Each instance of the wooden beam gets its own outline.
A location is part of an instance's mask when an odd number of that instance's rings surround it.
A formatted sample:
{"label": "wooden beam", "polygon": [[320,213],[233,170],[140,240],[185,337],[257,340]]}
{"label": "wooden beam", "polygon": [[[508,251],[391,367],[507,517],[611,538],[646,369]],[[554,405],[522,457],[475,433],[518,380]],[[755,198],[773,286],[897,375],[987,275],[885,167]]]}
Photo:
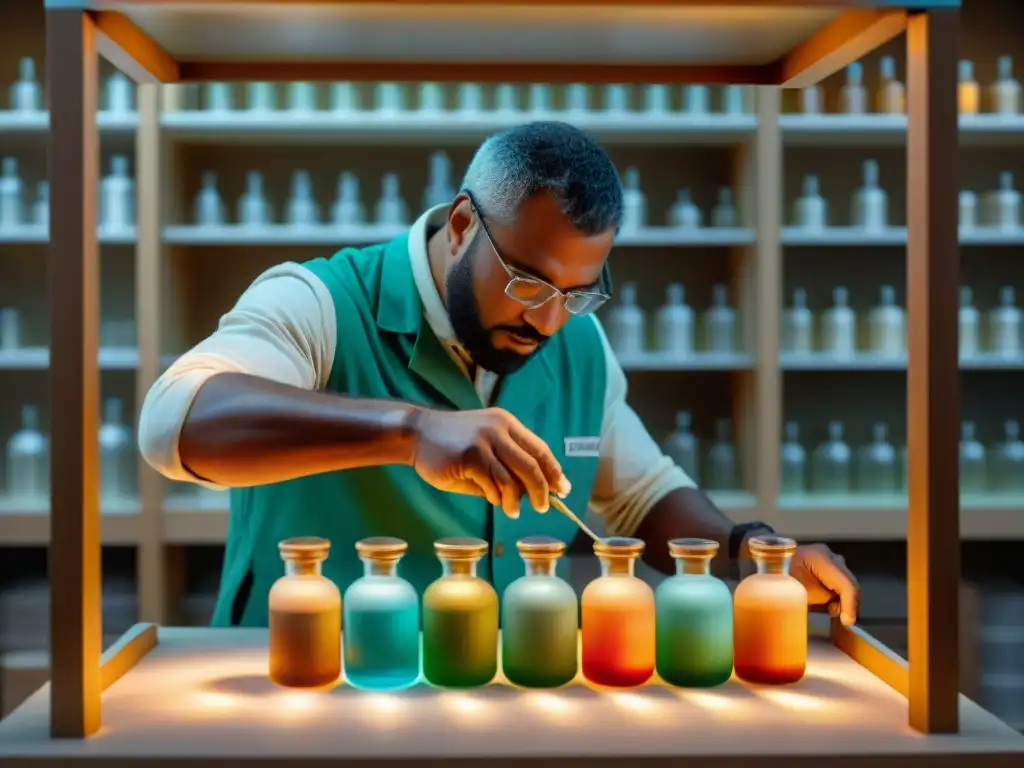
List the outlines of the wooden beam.
{"label": "wooden beam", "polygon": [[908,583],[909,718],[911,727],[926,733],[950,733],[958,731],[958,702],[960,541],[958,459],[960,393],[958,359],[958,296],[959,290],[957,73],[958,11],[944,10],[910,15],[907,39],[908,96],[907,193],[908,248],[907,253],[908,360],[907,391],[908,402],[909,496],[907,551]]}
{"label": "wooden beam", "polygon": [[101,687],[104,692],[134,667],[144,656],[158,644],[157,625],[150,623],[138,623],[131,628],[113,645],[103,654],[100,667]]}
{"label": "wooden beam", "polygon": [[144,32],[127,17],[119,12],[89,12],[97,32],[97,42],[99,53],[121,71],[137,83],[173,83],[179,80],[179,67],[177,62],[155,41]]}
{"label": "wooden beam", "polygon": [[731,65],[629,64],[533,62],[525,63],[410,61],[314,61],[218,61],[182,62],[179,67],[180,82],[283,81],[412,81],[502,83],[586,83],[591,84],[648,82],[666,84],[737,84],[760,85],[777,84],[778,68],[773,65]]}
{"label": "wooden beam", "polygon": [[870,672],[903,696],[908,696],[909,688],[909,674],[907,662],[869,634],[859,627],[846,627],[837,619],[832,619],[830,626],[830,637],[833,644]]}
{"label": "wooden beam", "polygon": [[54,737],[84,738],[98,731],[101,722],[100,697],[101,608],[100,603],[100,531],[97,442],[99,402],[98,346],[99,302],[99,259],[96,232],[96,204],[99,149],[96,125],[98,66],[95,31],[91,18],[77,9],[46,11],[46,71],[50,110],[49,154],[50,210],[50,242],[47,261],[50,323],[50,454],[51,480],[49,570],[51,593],[51,732]]}
{"label": "wooden beam", "polygon": [[847,66],[900,34],[906,29],[907,15],[905,11],[848,10],[831,23],[794,48],[776,64],[778,68],[778,82],[785,87],[800,88],[812,85]]}

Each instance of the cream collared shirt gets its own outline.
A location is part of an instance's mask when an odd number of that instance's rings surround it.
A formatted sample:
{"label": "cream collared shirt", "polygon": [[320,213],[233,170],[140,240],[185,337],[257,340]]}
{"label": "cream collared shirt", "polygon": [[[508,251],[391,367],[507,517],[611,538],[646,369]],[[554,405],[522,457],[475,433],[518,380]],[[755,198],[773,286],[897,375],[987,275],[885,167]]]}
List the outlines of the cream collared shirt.
{"label": "cream collared shirt", "polygon": [[[290,262],[273,267],[259,276],[221,319],[216,331],[174,362],[150,388],[141,411],[138,441],[145,460],[165,477],[220,490],[226,487],[198,480],[181,463],[178,437],[197,391],[211,377],[228,371],[250,374],[308,390],[323,389],[328,383],[338,341],[334,302],[324,282],[303,266]],[[696,484],[664,454],[626,401],[626,379],[597,319],[593,317],[603,342],[607,368],[605,400],[598,470],[592,492],[590,509],[603,519],[608,534],[631,535],[654,504],[672,490]],[[436,208],[422,215],[410,229],[409,248],[414,279],[429,327],[465,373],[468,368],[431,274],[427,254],[427,230],[444,224],[444,208]],[[482,402],[490,404],[497,378],[493,373],[478,369],[474,383]]]}

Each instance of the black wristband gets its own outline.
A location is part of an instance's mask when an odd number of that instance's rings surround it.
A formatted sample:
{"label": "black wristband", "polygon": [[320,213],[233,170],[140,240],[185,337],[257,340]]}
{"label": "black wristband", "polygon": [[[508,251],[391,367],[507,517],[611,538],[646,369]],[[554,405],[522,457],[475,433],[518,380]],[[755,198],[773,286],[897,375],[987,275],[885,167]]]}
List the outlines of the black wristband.
{"label": "black wristband", "polygon": [[730,533],[728,543],[728,554],[729,560],[734,562],[739,559],[743,543],[746,537],[752,532],[757,531],[769,534],[775,533],[774,529],[766,523],[759,521],[752,521],[734,526]]}

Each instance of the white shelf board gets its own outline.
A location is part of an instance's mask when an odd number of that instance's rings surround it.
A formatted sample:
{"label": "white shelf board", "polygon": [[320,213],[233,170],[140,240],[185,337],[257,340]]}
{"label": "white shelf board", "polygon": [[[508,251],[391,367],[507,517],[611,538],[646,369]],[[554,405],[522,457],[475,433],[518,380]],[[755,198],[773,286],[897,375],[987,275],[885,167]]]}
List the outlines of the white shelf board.
{"label": "white shelf board", "polygon": [[[852,359],[837,359],[821,353],[806,355],[783,353],[780,357],[780,365],[785,371],[904,371],[907,366],[906,359],[887,358],[867,353],[860,353]],[[987,354],[980,356],[960,359],[960,370],[1024,371],[1024,354],[1010,358]]]}
{"label": "white shelf board", "polygon": [[[12,350],[0,350],[0,370],[46,370],[49,366],[49,350],[45,347],[31,347]],[[100,348],[98,358],[100,367],[107,370],[137,370],[139,360],[137,348]]]}
{"label": "white shelf board", "polygon": [[[780,122],[784,143],[791,146],[859,147],[882,146],[903,146],[906,142],[907,120],[905,115],[873,114],[860,115],[830,114],[810,115],[790,114],[781,115]],[[1024,146],[1024,115],[1008,116],[982,114],[978,115],[961,115],[959,119],[960,143],[967,146]]]}
{"label": "white shelf board", "polygon": [[876,231],[870,231],[857,227],[839,226],[816,230],[793,226],[783,226],[782,231],[782,244],[788,246],[902,246],[907,244],[907,229],[903,227],[889,227]]}
{"label": "white shelf board", "polygon": [[[23,225],[15,229],[0,229],[0,243],[21,244],[45,244],[49,242],[49,226]],[[97,237],[102,245],[127,245],[134,244],[137,239],[137,231],[135,227],[122,230],[113,230],[100,226],[97,230]]]}
{"label": "white shelf board", "polygon": [[[31,112],[22,112],[7,110],[0,110],[0,135],[23,133],[46,133],[49,128],[49,115],[47,111]],[[97,115],[97,124],[101,131],[114,133],[134,131],[138,126],[138,115],[134,113],[123,114],[100,111]]]}
{"label": "white shelf board", "polygon": [[977,227],[970,229],[960,228],[959,235],[959,241],[961,245],[970,246],[976,245],[993,246],[1015,246],[1024,245],[1024,227],[1013,228],[983,227]]}
{"label": "white shelf board", "polygon": [[650,352],[637,356],[619,356],[620,363],[625,371],[720,371],[749,370],[754,368],[754,359],[752,355],[739,353],[733,354],[722,354],[698,352],[687,358],[680,358],[655,352]]}
{"label": "white shelf board", "polygon": [[738,115],[710,114],[706,115],[629,113],[618,114],[597,112],[445,112],[411,110],[393,113],[373,111],[347,112],[318,111],[300,112],[282,110],[266,113],[237,110],[230,112],[193,110],[164,113],[161,117],[162,131],[173,141],[204,143],[299,143],[389,145],[449,145],[476,144],[486,136],[521,123],[545,119],[567,121],[587,131],[606,144],[695,145],[730,145],[749,139],[756,131],[756,117],[751,114]]}
{"label": "white shelf board", "polygon": [[752,245],[756,239],[756,232],[751,229],[736,227],[720,227],[684,228],[661,226],[653,226],[630,232],[620,232],[614,244],[621,247],[696,246],[733,246]]}

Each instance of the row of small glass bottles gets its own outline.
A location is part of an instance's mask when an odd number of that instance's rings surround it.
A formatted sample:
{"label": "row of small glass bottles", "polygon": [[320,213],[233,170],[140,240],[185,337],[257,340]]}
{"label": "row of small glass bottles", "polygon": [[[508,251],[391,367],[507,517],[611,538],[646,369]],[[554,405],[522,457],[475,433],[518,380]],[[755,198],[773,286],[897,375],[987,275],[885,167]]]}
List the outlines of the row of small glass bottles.
{"label": "row of small glass bottles", "polygon": [[[625,172],[623,180],[623,214],[620,231],[625,232],[634,232],[649,225],[646,196],[640,188],[639,169],[630,166]],[[667,212],[667,222],[670,227],[680,229],[696,229],[703,226],[704,218],[702,211],[693,201],[691,190],[687,188],[678,190],[676,200]],[[716,202],[711,211],[710,225],[715,228],[735,228],[740,226],[739,215],[733,197],[732,188],[722,186],[718,191]]]}
{"label": "row of small glass bottles", "polygon": [[702,461],[700,441],[691,430],[692,419],[689,412],[681,411],[676,414],[674,431],[663,441],[662,448],[665,454],[691,478],[708,491],[731,491],[740,490],[738,466],[732,432],[732,422],[728,419],[717,419],[714,426],[715,438],[706,452],[706,464]]}
{"label": "row of small glass bottles", "polygon": [[[0,163],[0,235],[27,227],[45,229],[49,226],[50,192],[49,182],[44,180],[37,183],[35,200],[30,207],[26,207],[26,185],[19,176],[17,160],[13,157],[4,157]],[[135,187],[133,178],[129,175],[129,162],[126,156],[119,155],[111,157],[111,172],[100,181],[98,223],[102,230],[111,234],[130,231],[136,222]]]}
{"label": "row of small glass bottles", "polygon": [[[30,57],[22,57],[19,62],[19,77],[10,87],[9,110],[17,114],[33,115],[45,110],[43,89],[37,78],[35,61]],[[134,113],[134,87],[129,78],[120,72],[114,72],[106,80],[103,90],[102,110],[110,114],[124,115]]]}
{"label": "row of small glass bottles", "polygon": [[[134,349],[137,341],[135,323],[133,319],[115,319],[110,318],[101,320],[99,339],[101,348]],[[0,307],[0,353],[17,351],[25,349],[39,349],[23,345],[21,311],[13,307]]]}
{"label": "row of small glass bottles", "polygon": [[[783,353],[792,356],[808,356],[819,352],[836,359],[848,359],[858,354],[856,313],[849,305],[848,288],[838,287],[833,290],[833,306],[820,313],[818,344],[815,344],[815,318],[807,303],[806,291],[802,288],[795,288],[791,307],[784,312],[781,345]],[[985,354],[1006,359],[1018,359],[1023,353],[1024,314],[1015,304],[1015,291],[1010,285],[1000,288],[1000,304],[987,313],[987,345],[982,344],[982,316],[973,303],[973,290],[966,286],[961,288],[959,322],[960,356],[968,360]],[[895,289],[887,285],[880,288],[880,304],[869,311],[867,321],[867,342],[863,351],[887,359],[900,360],[906,357],[906,319],[904,310],[896,304]]]}
{"label": "row of small glass bottles", "polygon": [[[1014,231],[1022,227],[1022,196],[1014,187],[1013,173],[1003,172],[998,175],[998,188],[982,195],[980,210],[978,194],[970,190],[962,190],[959,195],[959,228],[969,231],[979,228],[987,228]],[[879,167],[877,161],[868,158],[862,164],[862,186],[854,193],[851,204],[850,225],[866,231],[878,232],[889,226],[887,193],[879,186]],[[810,174],[803,178],[801,196],[794,202],[793,227],[807,231],[821,231],[829,226],[829,204],[822,195],[818,175]]]}
{"label": "row of small glass bottles", "polygon": [[321,575],[321,565],[329,550],[329,541],[309,538],[284,540],[278,547],[287,569],[269,594],[269,677],[276,683],[293,688],[332,685],[342,675],[354,686],[377,690],[406,688],[422,677],[432,685],[449,688],[487,686],[497,675],[499,655],[504,676],[515,685],[534,688],[558,687],[572,681],[580,671],[593,684],[620,687],[642,686],[656,671],[665,682],[685,688],[722,685],[733,675],[753,683],[786,684],[803,677],[807,658],[807,593],[787,572],[797,545],[792,540],[773,537],[753,538],[748,546],[758,571],[741,582],[733,598],[728,587],[710,574],[710,562],[719,549],[716,542],[698,539],[676,539],[667,544],[678,571],[655,590],[634,575],[634,564],[646,545],[636,538],[606,538],[593,544],[603,574],[586,587],[579,601],[571,586],[556,575],[556,564],[567,548],[563,542],[547,537],[528,537],[516,543],[527,572],[506,588],[500,605],[494,586],[476,575],[477,562],[488,552],[488,542],[473,538],[441,539],[434,544],[443,574],[424,591],[421,621],[417,591],[398,574],[398,564],[408,546],[398,538],[371,538],[355,544],[365,572],[341,594],[335,584]]}
{"label": "row of small glass bottles", "polygon": [[[839,97],[838,112],[849,115],[863,115],[869,113],[871,103],[878,114],[904,114],[906,110],[906,89],[896,74],[896,59],[887,56],[879,60],[880,79],[874,98],[870,100],[864,81],[863,65],[859,62],[848,65],[846,72],[846,80]],[[1014,116],[1021,112],[1021,84],[1013,77],[1013,61],[1011,56],[1000,56],[997,60],[997,77],[986,93],[986,111],[999,115]],[[960,114],[977,114],[982,111],[982,90],[975,78],[973,62],[962,59],[959,63],[958,101]],[[815,85],[801,90],[801,111],[805,114],[819,114],[825,111],[821,86]]]}
{"label": "row of small glass bottles", "polygon": [[[40,430],[38,410],[34,405],[24,405],[21,410],[21,426],[7,442],[5,474],[7,498],[11,500],[31,504],[45,503],[50,494],[50,461],[48,437]],[[123,403],[119,398],[109,398],[104,402],[103,419],[98,431],[100,458],[100,497],[111,500],[121,500],[136,497],[137,466],[131,431],[125,423]]]}
{"label": "row of small glass bottles", "polygon": [[[618,84],[603,86],[598,99],[595,86],[576,84],[565,86],[562,103],[555,106],[554,87],[547,84],[530,84],[523,87],[513,84],[502,84],[490,89],[476,83],[462,83],[455,87],[454,110],[462,114],[488,113],[509,114],[528,112],[537,117],[561,113],[619,115],[626,114],[663,115],[681,112],[688,115],[701,116],[716,112],[727,115],[741,115],[748,112],[743,86],[723,86],[712,103],[712,91],[707,85],[681,86],[677,89],[657,84],[642,86],[642,93],[635,95],[633,86]],[[316,84],[311,82],[293,82],[285,86],[286,97],[281,102],[275,83],[253,82],[245,85],[244,109],[236,105],[234,89],[227,83],[211,83],[203,91],[202,110],[213,112],[243,111],[261,113],[276,111],[283,106],[286,111],[303,113],[319,111],[320,101]],[[450,111],[445,87],[438,83],[422,83],[415,87],[415,99],[411,99],[406,84],[382,81],[373,85],[372,111],[385,114],[409,112],[442,113]],[[341,114],[365,112],[359,83],[337,82],[329,86],[328,111]]]}
{"label": "row of small glass bottles", "polygon": [[[656,311],[653,349],[648,349],[648,332],[646,314],[637,304],[637,285],[629,281],[616,290],[616,300],[603,319],[609,343],[618,356],[628,359],[654,353],[681,360],[691,356],[697,349],[693,309],[685,304],[685,292],[682,283],[669,283],[666,292],[666,304]],[[714,286],[712,293],[712,305],[703,315],[703,352],[717,354],[733,354],[738,353],[736,313],[728,304],[727,286],[719,284]]]}
{"label": "row of small glass bottles", "polygon": [[[844,424],[834,420],[828,424],[828,439],[812,451],[809,474],[807,453],[799,439],[799,425],[789,421],[784,428],[784,440],[781,446],[781,494],[798,495],[808,492],[831,494],[860,493],[895,493],[906,489],[906,446],[899,450],[887,440],[888,425],[880,422],[873,425],[873,439],[855,453],[844,440]],[[1011,420],[1004,423],[1004,439],[987,451],[977,438],[976,424],[970,421],[963,421],[960,448],[960,488],[962,493],[1024,493],[1024,443],[1021,439],[1019,423]]]}

